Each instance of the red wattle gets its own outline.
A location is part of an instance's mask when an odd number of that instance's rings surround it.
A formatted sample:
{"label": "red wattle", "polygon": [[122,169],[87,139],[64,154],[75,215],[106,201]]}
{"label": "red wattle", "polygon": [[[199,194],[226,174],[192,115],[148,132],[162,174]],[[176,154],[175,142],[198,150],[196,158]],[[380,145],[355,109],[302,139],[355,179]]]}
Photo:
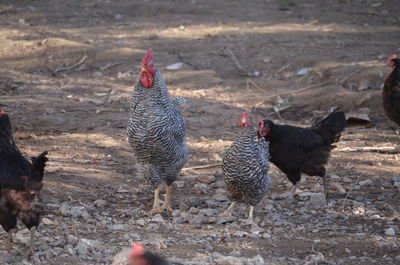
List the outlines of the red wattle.
{"label": "red wattle", "polygon": [[147,88],[148,88],[152,87],[153,83],[154,82],[153,77],[150,73],[143,71],[141,74],[141,81],[143,85]]}

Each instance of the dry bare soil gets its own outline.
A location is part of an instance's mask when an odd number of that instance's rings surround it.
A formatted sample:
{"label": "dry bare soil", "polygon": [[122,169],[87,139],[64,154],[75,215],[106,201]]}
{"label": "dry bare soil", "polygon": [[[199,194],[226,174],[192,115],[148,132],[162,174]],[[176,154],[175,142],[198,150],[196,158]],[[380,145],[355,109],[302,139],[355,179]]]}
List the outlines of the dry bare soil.
{"label": "dry bare soil", "polygon": [[[21,229],[13,246],[6,246],[6,232],[0,230],[0,264],[111,264],[115,254],[139,239],[150,249],[179,264],[400,264],[399,189],[392,185],[391,178],[400,177],[400,155],[381,153],[394,147],[400,139],[382,112],[380,93],[383,81],[389,70],[385,63],[392,53],[400,53],[400,8],[397,0],[255,0],[251,1],[175,0],[156,1],[102,0],[19,0],[0,2],[0,104],[11,116],[18,145],[28,158],[48,149],[50,160],[47,169],[44,193],[47,211],[35,242],[36,253],[31,260],[26,257],[26,231]],[[231,219],[216,216],[228,206],[221,177],[212,178],[218,167],[183,171],[173,193],[173,213],[149,218],[145,213],[151,208],[152,190],[136,172],[126,135],[130,95],[140,69],[140,60],[150,46],[156,54],[156,65],[164,74],[172,96],[182,96],[188,99],[184,113],[187,121],[190,156],[186,168],[220,163],[220,153],[233,141],[235,121],[243,110],[250,110],[253,117],[259,116],[298,126],[309,126],[314,119],[337,107],[345,111],[370,114],[371,123],[347,127],[327,166],[330,188],[328,206],[322,206],[303,192],[322,192],[321,178],[304,176],[296,203],[291,203],[283,196],[291,187],[285,176],[272,166],[270,170],[274,183],[268,196],[255,209],[255,225],[249,226],[240,221],[247,216],[247,207],[242,205]],[[179,62],[185,63],[182,68],[168,72],[164,67]],[[199,178],[212,180],[210,184],[200,183]],[[281,109],[279,117],[273,107]],[[303,76],[297,71],[307,69]]]}

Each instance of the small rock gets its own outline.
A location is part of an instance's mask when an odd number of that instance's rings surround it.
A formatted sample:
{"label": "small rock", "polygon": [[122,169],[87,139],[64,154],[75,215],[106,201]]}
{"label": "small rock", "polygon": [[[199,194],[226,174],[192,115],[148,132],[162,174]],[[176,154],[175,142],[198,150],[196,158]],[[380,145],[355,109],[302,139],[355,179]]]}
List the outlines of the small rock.
{"label": "small rock", "polygon": [[159,214],[155,214],[152,218],[151,220],[154,222],[160,223],[164,221],[163,217]]}
{"label": "small rock", "polygon": [[385,234],[389,236],[394,236],[396,233],[394,229],[390,227],[391,228],[389,228],[385,230]]}
{"label": "small rock", "polygon": [[209,161],[209,159],[207,158],[203,158],[199,159],[199,162],[202,163],[208,163]]}
{"label": "small rock", "polygon": [[259,255],[258,255],[254,257],[249,260],[248,263],[245,264],[262,265],[266,264],[266,263],[263,257]]}
{"label": "small rock", "polygon": [[231,256],[223,256],[216,259],[215,258],[215,262],[219,265],[243,265],[243,262],[238,258]]}
{"label": "small rock", "polygon": [[227,197],[221,194],[216,194],[212,196],[212,200],[213,199],[220,202],[227,201],[229,200],[226,198]]}
{"label": "small rock", "polygon": [[210,184],[214,182],[215,182],[216,179],[214,175],[202,175],[198,177],[197,176],[197,181],[198,181],[205,184]]}
{"label": "small rock", "polygon": [[181,62],[180,62],[173,64],[169,65],[166,67],[164,68],[167,70],[177,70],[181,68],[181,66],[182,68],[184,64]]}
{"label": "small rock", "polygon": [[105,207],[106,203],[106,201],[102,199],[97,199],[99,200],[94,201],[94,205],[99,208],[101,208]]}
{"label": "small rock", "polygon": [[49,219],[44,217],[45,218],[42,218],[41,222],[45,225],[52,225],[55,223]]}
{"label": "small rock", "polygon": [[193,215],[189,218],[189,222],[192,224],[204,224],[208,223],[208,222],[207,218],[203,215]]}
{"label": "small rock", "polygon": [[338,182],[334,182],[330,184],[335,187],[338,191],[339,193],[344,194],[346,193],[346,191],[341,184],[337,183]]}
{"label": "small rock", "polygon": [[308,72],[310,72],[308,68],[303,68],[299,70],[296,74],[302,76],[302,75],[306,75],[310,73]]}
{"label": "small rock", "polygon": [[340,181],[341,178],[337,175],[332,175],[332,177],[331,175],[329,179],[332,181]]}
{"label": "small rock", "polygon": [[145,224],[145,220],[143,219],[137,219],[136,222],[136,224],[140,226],[144,226]]}
{"label": "small rock", "polygon": [[243,231],[239,231],[241,230],[237,231],[234,233],[233,232],[233,236],[238,237],[245,237],[247,234],[247,232]]}
{"label": "small rock", "polygon": [[310,198],[309,203],[308,201],[309,206],[316,208],[324,207],[326,204],[326,199],[324,194],[322,193],[316,193],[310,196]]}
{"label": "small rock", "polygon": [[217,214],[217,210],[208,208],[204,208],[206,209],[200,209],[200,213],[202,213],[207,216],[212,216]]}
{"label": "small rock", "polygon": [[368,180],[359,181],[359,183],[357,183],[361,186],[364,186],[372,184],[372,180],[370,179],[366,179]]}
{"label": "small rock", "polygon": [[368,89],[370,85],[370,83],[368,79],[361,79],[359,83],[358,90],[360,91]]}
{"label": "small rock", "polygon": [[351,183],[352,181],[352,179],[348,177],[344,177],[343,176],[342,181],[346,183]]}
{"label": "small rock", "polygon": [[200,195],[205,194],[207,193],[208,189],[207,185],[202,183],[196,183],[193,187],[196,194]]}
{"label": "small rock", "polygon": [[91,249],[97,247],[99,244],[99,242],[95,240],[92,240],[83,238],[79,240],[79,241],[76,248],[74,250],[77,256],[81,256],[82,257],[87,256],[90,250]]}
{"label": "small rock", "polygon": [[126,229],[126,226],[122,224],[116,224],[108,226],[108,229],[113,230],[122,230]]}
{"label": "small rock", "polygon": [[217,223],[218,224],[224,224],[233,222],[236,218],[232,216],[222,216],[218,218]]}
{"label": "small rock", "polygon": [[28,230],[26,229],[22,230],[21,230],[14,234],[13,238],[13,242],[16,243],[28,245],[30,241],[30,234]]}
{"label": "small rock", "polygon": [[377,220],[381,218],[382,217],[378,214],[375,214],[371,216],[368,218],[371,220]]}
{"label": "small rock", "polygon": [[88,219],[90,216],[85,206],[71,206],[66,202],[65,202],[61,204],[60,209],[61,214],[65,216],[71,216],[75,218],[81,217],[85,219]]}

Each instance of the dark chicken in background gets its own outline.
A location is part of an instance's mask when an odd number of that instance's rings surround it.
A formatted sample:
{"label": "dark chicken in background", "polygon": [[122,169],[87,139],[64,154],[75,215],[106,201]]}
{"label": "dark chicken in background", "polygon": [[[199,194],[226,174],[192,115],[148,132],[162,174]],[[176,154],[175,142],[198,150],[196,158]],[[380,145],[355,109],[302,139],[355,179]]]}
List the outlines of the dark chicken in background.
{"label": "dark chicken in background", "polygon": [[328,161],[331,150],[337,146],[332,145],[340,139],[340,134],[344,129],[346,125],[346,119],[344,113],[336,109],[325,118],[317,120],[313,126],[307,128],[303,128],[287,125],[277,125],[269,120],[259,120],[259,128],[258,137],[264,137],[270,144],[269,148],[270,154],[270,161],[287,175],[288,179],[292,182],[293,186],[291,193],[291,198],[293,199],[298,184],[301,178],[302,173],[312,176],[319,176],[323,179],[325,198],[327,195],[327,185],[325,173],[325,165]]}
{"label": "dark chicken in background", "polygon": [[383,104],[384,110],[387,117],[398,125],[400,126],[400,59],[396,55],[392,55],[389,60],[389,67],[393,69],[391,73],[389,74],[384,82],[384,87],[382,92]]}
{"label": "dark chicken in background", "polygon": [[2,110],[0,110],[0,224],[8,234],[8,240],[12,243],[12,233],[16,227],[18,218],[31,232],[31,249],[36,228],[39,224],[43,209],[39,195],[42,185],[45,164],[48,159],[46,157],[47,151],[34,158],[30,162],[24,158],[15,143],[12,134],[12,127],[8,115]]}
{"label": "dark chicken in background", "polygon": [[149,251],[146,251],[141,243],[135,243],[132,245],[132,249],[129,255],[130,262],[129,265],[169,265],[169,262],[163,258]]}

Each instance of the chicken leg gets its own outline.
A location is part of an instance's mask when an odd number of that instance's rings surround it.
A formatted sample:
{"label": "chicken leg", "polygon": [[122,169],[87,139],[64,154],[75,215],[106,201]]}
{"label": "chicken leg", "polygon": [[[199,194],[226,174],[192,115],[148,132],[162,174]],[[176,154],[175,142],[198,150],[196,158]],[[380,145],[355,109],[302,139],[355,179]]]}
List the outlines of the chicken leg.
{"label": "chicken leg", "polygon": [[30,230],[30,238],[29,251],[29,255],[33,255],[34,253],[34,241],[36,233],[37,226],[33,226]]}
{"label": "chicken leg", "polygon": [[323,177],[323,181],[324,193],[325,199],[327,202],[327,191],[328,193],[327,188],[328,190],[327,185],[327,178],[325,174]]}
{"label": "chicken leg", "polygon": [[159,197],[160,189],[158,186],[154,191],[154,198],[153,207],[151,211],[148,213],[151,215],[157,214],[158,213],[162,213],[163,211],[160,207],[160,201]]}
{"label": "chicken leg", "polygon": [[231,203],[227,210],[226,210],[222,213],[218,216],[229,216],[231,211],[234,207],[236,203],[235,201]]}
{"label": "chicken leg", "polygon": [[253,221],[254,206],[250,206],[249,215],[247,221],[247,222],[252,223]]}
{"label": "chicken leg", "polygon": [[163,206],[162,204],[162,209],[164,210],[171,211],[172,213],[173,209],[170,206],[171,189],[171,186],[169,185],[167,185],[166,188],[165,196]]}
{"label": "chicken leg", "polygon": [[300,182],[299,180],[295,185],[293,185],[291,192],[289,196],[290,200],[294,200],[294,195],[295,197],[296,190]]}

